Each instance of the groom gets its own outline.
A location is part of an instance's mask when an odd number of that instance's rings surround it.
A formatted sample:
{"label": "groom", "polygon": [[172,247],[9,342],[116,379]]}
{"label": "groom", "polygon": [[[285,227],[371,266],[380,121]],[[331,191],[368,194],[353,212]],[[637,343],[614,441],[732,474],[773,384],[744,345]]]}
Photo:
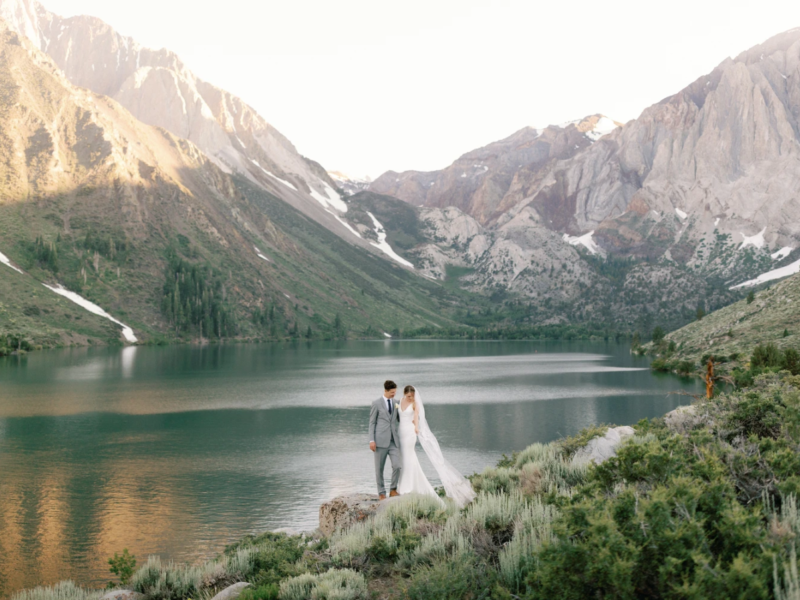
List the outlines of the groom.
{"label": "groom", "polygon": [[384,500],[386,496],[384,477],[384,468],[387,456],[391,458],[392,474],[390,492],[390,497],[398,496],[397,489],[401,471],[401,455],[399,447],[399,412],[398,405],[393,401],[398,387],[393,381],[387,380],[384,384],[384,395],[372,403],[369,422],[370,450],[374,452],[375,471],[378,490],[380,500]]}

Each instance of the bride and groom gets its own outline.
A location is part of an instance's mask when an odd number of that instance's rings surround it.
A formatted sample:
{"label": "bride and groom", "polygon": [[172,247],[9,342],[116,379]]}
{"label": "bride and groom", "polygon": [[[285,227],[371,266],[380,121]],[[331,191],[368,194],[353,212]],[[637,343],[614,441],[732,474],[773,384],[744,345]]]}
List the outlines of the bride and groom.
{"label": "bride and groom", "polygon": [[438,443],[427,423],[421,395],[414,387],[409,385],[404,388],[401,400],[396,400],[397,386],[393,381],[385,381],[383,396],[374,401],[371,407],[369,423],[370,449],[374,454],[375,470],[378,493],[381,500],[386,498],[384,469],[387,457],[391,460],[392,470],[390,497],[413,493],[439,497],[422,470],[415,451],[416,443],[418,439],[439,476],[448,497],[452,498],[458,506],[465,506],[474,498],[475,494],[470,483],[451,465],[444,458]]}

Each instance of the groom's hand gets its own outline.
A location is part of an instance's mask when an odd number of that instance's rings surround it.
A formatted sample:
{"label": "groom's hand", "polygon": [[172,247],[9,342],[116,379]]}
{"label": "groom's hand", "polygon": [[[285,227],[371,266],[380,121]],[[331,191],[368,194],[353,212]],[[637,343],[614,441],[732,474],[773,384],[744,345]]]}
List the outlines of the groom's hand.
{"label": "groom's hand", "polygon": [[374,442],[370,442],[369,446],[371,451],[375,452],[376,450],[376,442],[372,441]]}

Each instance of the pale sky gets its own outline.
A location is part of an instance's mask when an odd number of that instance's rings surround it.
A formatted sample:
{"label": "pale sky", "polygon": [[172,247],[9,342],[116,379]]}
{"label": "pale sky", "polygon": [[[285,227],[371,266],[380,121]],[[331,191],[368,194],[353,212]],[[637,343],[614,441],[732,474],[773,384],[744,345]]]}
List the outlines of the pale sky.
{"label": "pale sky", "polygon": [[682,0],[667,2],[638,1],[410,0],[391,2],[375,0],[230,0],[207,2],[200,0],[40,0],[47,9],[62,15],[89,14],[99,17],[147,46],[171,48],[202,78],[243,98],[293,142],[300,152],[331,170],[340,170],[352,176],[377,176],[387,170],[431,170],[445,167],[463,153],[506,136],[527,125],[540,127],[601,113],[623,122],[637,117],[644,108],[676,92],[730,56],[800,24],[800,2],[787,0],[729,1]]}

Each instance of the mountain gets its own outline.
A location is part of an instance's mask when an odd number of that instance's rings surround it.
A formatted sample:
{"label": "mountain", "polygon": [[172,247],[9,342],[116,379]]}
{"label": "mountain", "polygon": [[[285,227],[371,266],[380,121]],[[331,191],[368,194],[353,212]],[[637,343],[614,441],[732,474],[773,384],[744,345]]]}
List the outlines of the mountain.
{"label": "mountain", "polygon": [[327,174],[334,182],[339,190],[341,190],[346,196],[350,196],[365,190],[369,187],[371,180],[369,177],[361,178],[352,177],[339,171],[328,171]]}
{"label": "mountain", "polygon": [[536,221],[558,233],[580,238],[591,233],[595,245],[612,254],[671,260],[735,278],[739,266],[731,255],[722,266],[709,257],[729,249],[751,249],[758,258],[781,250],[788,255],[800,246],[800,199],[796,194],[796,183],[800,177],[800,28],[782,33],[720,65],[679,92],[645,109],[640,117],[620,127],[604,126],[610,121],[598,114],[566,127],[526,128],[503,140],[465,154],[444,171],[384,173],[369,186],[371,191],[395,196],[415,205],[440,207],[455,206],[487,227],[500,228],[530,208]]}
{"label": "mountain", "polygon": [[593,115],[582,120],[542,129],[526,127],[506,138],[465,154],[448,167],[439,171],[426,172],[410,171],[399,173],[387,171],[368,186],[370,191],[397,197],[414,205],[440,208],[455,206],[484,224],[494,222],[504,211],[504,199],[514,184],[517,172],[523,168],[531,172],[543,171],[554,161],[569,158],[621,125],[602,115]]}
{"label": "mountain", "polygon": [[[17,32],[0,25],[0,199],[0,299],[0,327],[4,338],[26,337],[35,344],[52,345],[88,342],[88,338],[148,341],[176,337],[268,339],[303,335],[310,328],[314,337],[384,332],[399,328],[448,325],[450,308],[462,300],[387,257],[385,242],[380,248],[346,230],[347,236],[362,241],[356,247],[240,173],[228,173],[190,141],[177,137],[165,129],[142,123],[115,100],[72,84],[54,61]],[[76,309],[65,296],[90,308],[95,314]]]}
{"label": "mountain", "polygon": [[[35,0],[0,0],[0,18],[5,19],[11,29],[31,40],[35,46],[49,55],[71,83],[116,100],[136,118],[146,124],[162,127],[178,137],[191,141],[223,171],[242,175],[260,187],[282,199],[331,230],[347,238],[350,234],[338,218],[347,211],[347,205],[335,190],[336,184],[319,164],[300,155],[290,141],[268,123],[251,107],[239,98],[199,78],[171,51],[145,48],[129,37],[123,36],[101,20],[89,16],[61,17],[47,10]],[[370,248],[351,236],[351,243]]]}
{"label": "mountain", "polygon": [[612,132],[573,157],[553,165],[545,177],[520,177],[516,188],[504,200],[508,209],[500,221],[509,220],[526,207],[532,207],[549,227],[577,236],[593,230],[596,243],[610,252],[672,259],[699,268],[724,271],[709,258],[725,241],[732,247],[774,252],[784,248],[790,251],[800,246],[799,200],[796,193],[800,164],[800,28],[776,36],[732,59],[726,59],[718,67],[677,93],[646,109],[639,118]]}

